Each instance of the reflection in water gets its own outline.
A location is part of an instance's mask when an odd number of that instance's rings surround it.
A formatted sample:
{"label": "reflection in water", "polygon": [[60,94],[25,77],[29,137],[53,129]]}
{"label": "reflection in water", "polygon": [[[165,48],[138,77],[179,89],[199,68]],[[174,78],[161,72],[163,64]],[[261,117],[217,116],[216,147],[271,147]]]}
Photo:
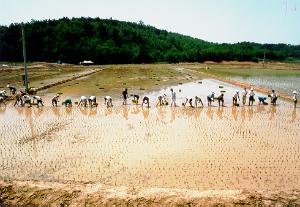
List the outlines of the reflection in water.
{"label": "reflection in water", "polygon": [[[103,107],[97,108],[97,115],[92,117],[85,117],[77,106],[70,115],[65,113],[64,108],[44,108],[43,112],[39,113],[36,108],[24,108],[18,109],[7,107],[5,115],[0,114],[1,136],[7,138],[0,146],[1,175],[13,179],[47,179],[57,178],[62,181],[72,180],[89,182],[90,181],[112,183],[116,185],[135,185],[139,187],[157,186],[201,189],[222,188],[227,189],[233,186],[237,188],[248,188],[249,180],[253,181],[249,188],[261,187],[267,184],[266,188],[291,186],[291,188],[299,186],[298,180],[290,180],[289,177],[297,177],[299,173],[299,128],[299,114],[291,108],[278,106],[276,115],[273,120],[269,121],[269,106],[257,107],[241,107],[233,109],[231,107],[191,108],[176,107],[140,108],[139,115],[128,114],[132,106],[120,106],[112,108]],[[292,162],[291,166],[282,161],[282,157]],[[27,143],[16,146],[17,142],[26,139]],[[95,113],[96,109],[88,109],[88,114]],[[245,181],[235,179],[244,175]],[[121,110],[130,121],[124,120]],[[213,113],[216,113],[216,119],[211,121]],[[236,112],[238,121],[233,121]],[[248,120],[247,115],[253,116],[252,120]],[[258,114],[257,110],[267,110]],[[244,121],[241,127],[240,118]],[[272,182],[265,183],[269,178]],[[113,114],[107,117],[103,114]],[[163,122],[157,117],[163,117]],[[87,125],[86,120],[92,120]],[[254,169],[264,169],[262,172]],[[17,111],[23,114],[20,117]],[[284,135],[290,136],[288,140]],[[148,179],[146,183],[144,176]]]}
{"label": "reflection in water", "polygon": [[246,111],[245,107],[242,107],[241,112],[241,119],[242,123],[244,123],[246,116]]}
{"label": "reflection in water", "polygon": [[93,116],[97,115],[97,108],[90,108],[89,112],[89,116]]}
{"label": "reflection in water", "polygon": [[171,107],[171,122],[175,121],[176,117],[176,107]]}
{"label": "reflection in water", "polygon": [[122,108],[122,114],[125,119],[128,120],[128,106],[127,105],[123,105]]}
{"label": "reflection in water", "polygon": [[264,105],[258,105],[257,107],[257,111],[258,113],[263,112],[266,110]]}
{"label": "reflection in water", "polygon": [[270,115],[270,120],[273,120],[277,110],[277,107],[273,105],[271,105],[270,107],[270,111],[271,117]]}
{"label": "reflection in water", "polygon": [[44,107],[38,107],[40,108],[36,108],[38,109],[34,111],[35,116],[38,117],[42,115],[44,111]]}
{"label": "reflection in water", "polygon": [[157,109],[158,114],[158,118],[161,120],[164,120],[165,118],[166,110],[164,106],[158,106]]}
{"label": "reflection in water", "polygon": [[106,107],[105,110],[105,116],[107,116],[111,115],[113,111],[112,107]]}
{"label": "reflection in water", "polygon": [[218,117],[220,120],[224,118],[223,117],[224,107],[218,107],[217,112],[216,113]]}
{"label": "reflection in water", "polygon": [[212,107],[211,106],[207,108],[207,110],[206,114],[209,119],[213,119],[213,114]]}
{"label": "reflection in water", "polygon": [[57,107],[52,107],[52,111],[55,116],[60,116],[60,109]]}
{"label": "reflection in water", "polygon": [[150,112],[149,108],[142,108],[142,111],[144,119],[147,119],[149,116],[149,112]]}
{"label": "reflection in water", "polygon": [[296,108],[294,108],[292,114],[291,118],[292,116],[292,120],[291,120],[293,124],[296,120],[297,116],[296,110],[297,112]]}
{"label": "reflection in water", "polygon": [[253,116],[253,106],[249,106],[247,111],[249,120],[251,120]]}
{"label": "reflection in water", "polygon": [[6,109],[6,106],[0,106],[0,113],[4,113]]}
{"label": "reflection in water", "polygon": [[72,111],[72,107],[65,107],[66,114],[70,114]]}
{"label": "reflection in water", "polygon": [[80,107],[79,109],[81,113],[81,114],[86,115],[88,115],[88,110],[84,107]]}
{"label": "reflection in water", "polygon": [[30,108],[26,108],[25,110],[25,114],[27,122],[28,122],[31,133],[32,145],[33,145],[32,148],[33,149],[32,154],[35,159],[37,156],[36,138],[35,132],[33,124],[33,110],[31,106]]}
{"label": "reflection in water", "polygon": [[135,106],[131,108],[131,114],[136,115],[138,115],[141,110],[139,106],[135,105]]}
{"label": "reflection in water", "polygon": [[232,107],[232,109],[231,113],[234,120],[237,121],[238,114],[237,111],[237,107]]}

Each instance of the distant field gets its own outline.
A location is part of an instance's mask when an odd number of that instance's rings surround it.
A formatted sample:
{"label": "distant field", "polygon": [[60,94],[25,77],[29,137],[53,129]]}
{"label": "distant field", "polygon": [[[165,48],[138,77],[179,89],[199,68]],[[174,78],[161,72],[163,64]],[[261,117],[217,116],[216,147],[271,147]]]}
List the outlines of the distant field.
{"label": "distant field", "polygon": [[293,90],[300,90],[300,64],[290,63],[267,63],[264,68],[262,64],[248,63],[233,63],[217,64],[211,63],[213,64],[205,64],[187,65],[184,67],[194,70],[218,76],[226,79],[230,79],[251,84],[252,85],[266,88],[275,89],[290,96]]}

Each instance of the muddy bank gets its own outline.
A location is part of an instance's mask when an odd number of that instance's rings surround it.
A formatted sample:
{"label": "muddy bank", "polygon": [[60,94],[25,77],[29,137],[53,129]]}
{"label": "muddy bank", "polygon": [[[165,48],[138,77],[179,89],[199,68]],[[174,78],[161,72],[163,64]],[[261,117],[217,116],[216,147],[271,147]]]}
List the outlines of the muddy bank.
{"label": "muddy bank", "polygon": [[0,182],[0,204],[7,206],[94,206],[220,206],[218,205],[227,206],[300,206],[300,191],[268,193],[269,192],[248,192],[237,190],[222,190],[218,191],[214,190],[204,191],[196,191],[180,189],[146,188],[111,187],[96,183],[65,183],[43,182],[34,181],[28,182],[24,181],[4,182]]}
{"label": "muddy bank", "polygon": [[47,89],[62,84],[75,80],[85,77],[92,75],[101,71],[107,68],[102,68],[104,69],[94,69],[91,71],[89,71],[85,73],[77,75],[75,75],[71,78],[66,79],[62,80],[49,84],[42,86],[38,88],[36,88],[36,91],[39,91]]}

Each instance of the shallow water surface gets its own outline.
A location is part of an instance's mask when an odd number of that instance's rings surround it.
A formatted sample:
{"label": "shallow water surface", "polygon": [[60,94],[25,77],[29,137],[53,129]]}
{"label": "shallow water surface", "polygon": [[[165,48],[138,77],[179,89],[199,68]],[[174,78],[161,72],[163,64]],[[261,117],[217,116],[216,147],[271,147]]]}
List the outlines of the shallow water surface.
{"label": "shallow water surface", "polygon": [[17,180],[78,181],[95,181],[109,185],[122,186],[179,188],[203,190],[210,189],[244,189],[253,190],[298,189],[300,182],[300,142],[299,138],[300,122],[300,116],[299,109],[294,109],[288,104],[283,104],[277,107],[269,106],[212,108],[155,107],[147,108],[139,106],[117,106],[113,108],[107,108],[101,107],[89,109],[75,107],[71,108],[58,107],[30,108],[1,108],[0,115],[0,178],[7,180]]}

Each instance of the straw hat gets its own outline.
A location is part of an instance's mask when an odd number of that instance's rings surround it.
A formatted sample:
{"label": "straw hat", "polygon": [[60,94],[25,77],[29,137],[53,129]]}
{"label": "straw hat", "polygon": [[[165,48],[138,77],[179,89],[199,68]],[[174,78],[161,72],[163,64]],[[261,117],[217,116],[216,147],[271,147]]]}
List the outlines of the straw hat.
{"label": "straw hat", "polygon": [[249,90],[253,91],[255,89],[252,88]]}
{"label": "straw hat", "polygon": [[293,94],[298,94],[298,92],[297,91],[293,91]]}

